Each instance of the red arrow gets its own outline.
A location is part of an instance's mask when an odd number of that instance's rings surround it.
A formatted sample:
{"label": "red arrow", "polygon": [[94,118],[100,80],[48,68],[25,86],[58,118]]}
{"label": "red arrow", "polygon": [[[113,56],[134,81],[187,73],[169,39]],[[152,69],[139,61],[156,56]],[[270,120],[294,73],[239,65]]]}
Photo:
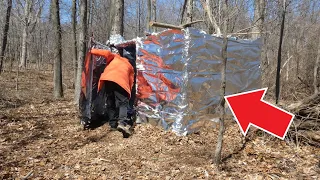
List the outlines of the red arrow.
{"label": "red arrow", "polygon": [[226,96],[224,96],[237,122],[240,127],[243,134],[246,135],[250,125],[252,125],[277,137],[283,140],[289,128],[292,121],[293,121],[294,115],[269,103],[264,101],[263,98],[268,88],[263,88],[265,89],[260,89],[252,91]]}

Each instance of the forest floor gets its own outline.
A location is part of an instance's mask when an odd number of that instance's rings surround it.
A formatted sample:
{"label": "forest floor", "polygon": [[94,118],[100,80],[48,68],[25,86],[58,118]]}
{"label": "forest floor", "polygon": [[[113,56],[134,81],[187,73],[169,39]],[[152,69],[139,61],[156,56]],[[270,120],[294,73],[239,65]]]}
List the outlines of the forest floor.
{"label": "forest floor", "polygon": [[77,116],[77,109],[73,106],[71,79],[64,80],[65,98],[60,100],[53,100],[52,95],[53,88],[52,73],[48,73],[32,71],[28,71],[19,73],[18,90],[16,90],[16,73],[3,72],[0,76],[0,179],[20,179],[29,175],[30,179],[167,179],[301,179],[320,179],[320,149],[311,146],[300,144],[299,147],[287,140],[283,141],[258,131],[252,135],[249,141],[243,147],[243,138],[236,123],[232,121],[228,122],[224,138],[223,153],[224,158],[219,172],[211,162],[215,147],[218,131],[218,125],[209,123],[197,133],[180,138],[171,132],[167,132],[158,127],[147,124],[136,125],[134,136],[127,139],[122,139],[122,134],[116,131],[111,131],[107,125],[85,132],[80,125]]}

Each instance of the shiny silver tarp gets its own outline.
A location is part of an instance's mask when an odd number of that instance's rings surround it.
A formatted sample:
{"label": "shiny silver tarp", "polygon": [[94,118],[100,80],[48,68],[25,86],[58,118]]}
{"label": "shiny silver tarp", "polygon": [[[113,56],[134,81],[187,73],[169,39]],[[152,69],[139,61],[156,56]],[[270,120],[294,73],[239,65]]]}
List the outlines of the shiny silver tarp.
{"label": "shiny silver tarp", "polygon": [[[223,40],[222,38],[213,36],[199,30],[191,28],[181,30],[168,30],[141,39],[137,39],[137,67],[138,73],[137,77],[138,91],[138,113],[140,118],[144,121],[163,126],[166,129],[171,129],[179,135],[185,135],[194,131],[201,127],[204,123],[219,116],[215,112],[215,108],[220,99],[219,95],[220,91],[222,57],[221,55]],[[261,77],[260,60],[261,44],[260,40],[235,40],[235,38],[229,38],[227,51],[226,90],[226,94],[232,94],[251,90],[261,88]]]}

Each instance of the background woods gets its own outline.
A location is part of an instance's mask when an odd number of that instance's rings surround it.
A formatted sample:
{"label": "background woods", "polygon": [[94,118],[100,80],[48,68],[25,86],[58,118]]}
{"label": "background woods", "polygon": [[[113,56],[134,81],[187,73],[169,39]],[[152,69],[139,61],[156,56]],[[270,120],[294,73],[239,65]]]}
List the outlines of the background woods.
{"label": "background woods", "polygon": [[[93,34],[97,41],[106,42],[112,33],[123,34],[126,39],[131,39],[139,36],[143,36],[145,32],[160,31],[164,29],[149,26],[149,21],[154,21],[178,25],[197,20],[204,20],[204,22],[197,23],[191,26],[205,30],[209,33],[221,34],[224,19],[228,18],[228,35],[236,36],[242,38],[253,38],[262,37],[264,43],[262,56],[263,78],[264,85],[274,89],[276,71],[278,46],[283,5],[283,1],[253,0],[228,0],[228,13],[222,13],[224,0],[175,0],[171,1],[165,0],[87,0],[86,10],[88,14],[83,21],[81,5],[83,1],[68,1],[60,0],[60,15],[62,43],[62,67],[65,71],[67,76],[73,76],[74,81],[78,64],[76,60],[81,57],[82,38],[87,44],[89,35]],[[1,70],[16,70],[18,66],[22,69],[29,69],[52,70],[55,57],[55,39],[53,35],[54,17],[52,3],[48,0],[7,0],[1,1],[0,12],[1,16],[0,23],[1,55],[0,62],[5,65]],[[304,96],[312,93],[319,87],[318,74],[319,68],[315,68],[316,62],[319,57],[319,32],[320,28],[319,21],[320,6],[317,0],[308,0],[302,1],[292,0],[286,2],[285,21],[282,53],[281,76],[281,98],[288,98],[292,100],[298,100],[299,95]],[[86,34],[81,35],[83,31],[83,26],[87,26]],[[74,82],[67,82],[66,84],[74,84]],[[288,95],[294,92],[294,96]]]}

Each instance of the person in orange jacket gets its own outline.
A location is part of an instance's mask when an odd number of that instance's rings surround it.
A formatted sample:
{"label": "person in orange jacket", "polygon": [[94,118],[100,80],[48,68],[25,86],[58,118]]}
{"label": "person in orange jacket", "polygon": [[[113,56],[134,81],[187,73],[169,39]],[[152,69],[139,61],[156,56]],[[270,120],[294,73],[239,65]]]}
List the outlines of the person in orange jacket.
{"label": "person in orange jacket", "polygon": [[[123,133],[123,137],[129,137],[132,133],[132,126],[133,124],[127,116],[127,110],[129,106],[129,100],[131,96],[131,91],[134,84],[134,69],[127,58],[121,57],[120,55],[112,53],[111,51],[102,49],[96,49],[92,48],[90,52],[91,54],[104,57],[106,60],[107,65],[100,77],[98,85],[98,92],[104,87],[107,95],[107,112],[109,119],[109,123],[111,128],[115,128],[119,131]],[[116,118],[117,111],[120,117]]]}

